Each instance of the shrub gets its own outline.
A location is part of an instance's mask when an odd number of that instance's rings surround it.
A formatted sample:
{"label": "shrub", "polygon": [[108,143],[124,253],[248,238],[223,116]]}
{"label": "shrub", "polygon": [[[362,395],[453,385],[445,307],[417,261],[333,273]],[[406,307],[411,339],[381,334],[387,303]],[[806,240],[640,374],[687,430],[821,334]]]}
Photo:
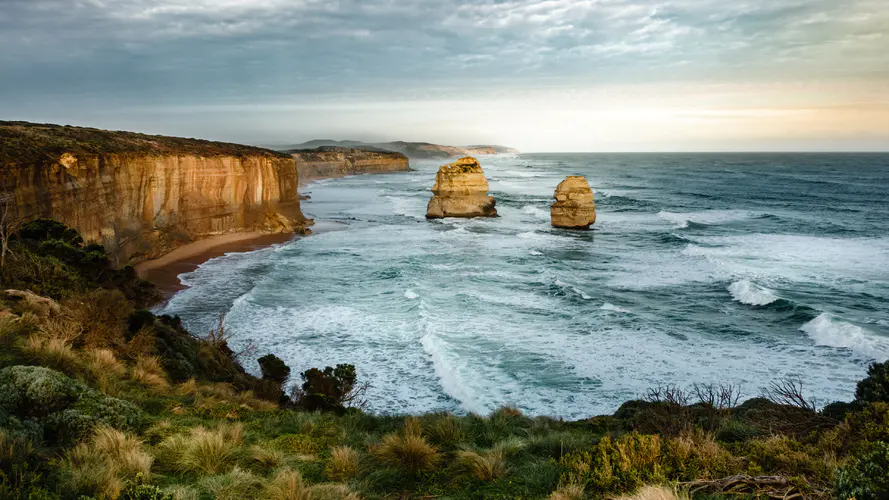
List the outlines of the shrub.
{"label": "shrub", "polygon": [[880,500],[889,498],[889,443],[879,441],[870,445],[859,453],[854,455],[848,464],[838,471],[836,482],[836,497],[842,499],[853,498],[857,500]]}
{"label": "shrub", "polygon": [[716,479],[745,471],[743,461],[735,457],[726,449],[721,446],[709,435],[700,430],[683,432],[680,436],[667,439],[664,443],[664,459],[665,473],[672,480],[692,481],[698,479]]}
{"label": "shrub", "polygon": [[70,245],[79,246],[83,244],[83,239],[75,230],[69,227],[64,224],[51,219],[40,218],[31,221],[25,224],[20,227],[17,236],[21,240],[30,240],[37,243],[49,240],[55,240],[66,243]]}
{"label": "shrub", "polygon": [[174,496],[170,493],[167,493],[155,486],[144,484],[138,485],[131,485],[122,491],[118,500],[174,500]]}
{"label": "shrub", "polygon": [[374,455],[382,462],[411,474],[415,474],[424,471],[432,470],[438,462],[440,457],[436,448],[428,443],[420,434],[420,428],[418,420],[414,418],[407,418],[401,434],[393,433],[385,435],[380,442],[373,450]]}
{"label": "shrub", "polygon": [[335,368],[327,366],[323,371],[316,368],[309,369],[301,374],[303,381],[301,389],[296,395],[296,403],[304,409],[311,411],[319,410],[324,411],[344,409],[345,405],[354,401],[358,395],[356,385],[357,376],[354,366],[349,364],[338,364]]}
{"label": "shrub", "polygon": [[357,451],[348,446],[339,446],[331,449],[331,456],[325,468],[325,475],[332,480],[337,481],[347,481],[354,477],[357,472],[359,463],[359,457]]}
{"label": "shrub", "polygon": [[290,376],[291,370],[280,358],[272,354],[269,354],[258,359],[263,379],[274,381],[278,386],[282,386]]}
{"label": "shrub", "polygon": [[106,396],[56,371],[41,367],[27,366],[14,366],[0,370],[0,410],[23,421],[30,420],[42,428],[47,437],[60,443],[74,442],[90,434],[95,427],[102,425],[123,429],[133,429],[141,420],[141,411],[130,403]]}
{"label": "shrub", "polygon": [[656,435],[642,435],[633,432],[613,440],[608,437],[603,437],[591,452],[574,452],[563,457],[560,462],[570,471],[562,477],[563,482],[569,484],[584,484],[598,491],[624,492],[633,490],[648,482],[660,482],[664,480],[662,465],[661,438]]}
{"label": "shrub", "polygon": [[856,400],[869,403],[880,402],[889,403],[889,361],[879,363],[874,363],[869,366],[866,378],[858,382],[856,389]]}

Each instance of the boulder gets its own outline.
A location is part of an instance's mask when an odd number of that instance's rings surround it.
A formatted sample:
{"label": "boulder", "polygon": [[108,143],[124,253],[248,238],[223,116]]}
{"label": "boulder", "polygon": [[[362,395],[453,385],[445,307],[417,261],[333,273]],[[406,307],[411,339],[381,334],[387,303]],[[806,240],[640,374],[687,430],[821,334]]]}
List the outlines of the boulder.
{"label": "boulder", "polygon": [[569,176],[557,186],[554,195],[556,202],[551,205],[551,222],[554,227],[574,229],[588,229],[596,220],[595,206],[593,194],[584,176]]}
{"label": "boulder", "polygon": [[497,215],[494,198],[487,194],[488,184],[483,171],[478,161],[471,157],[464,157],[455,162],[440,167],[436,177],[436,181],[432,189],[433,196],[428,205],[426,217],[432,219],[450,217],[461,217],[465,218],[480,217],[493,217]]}

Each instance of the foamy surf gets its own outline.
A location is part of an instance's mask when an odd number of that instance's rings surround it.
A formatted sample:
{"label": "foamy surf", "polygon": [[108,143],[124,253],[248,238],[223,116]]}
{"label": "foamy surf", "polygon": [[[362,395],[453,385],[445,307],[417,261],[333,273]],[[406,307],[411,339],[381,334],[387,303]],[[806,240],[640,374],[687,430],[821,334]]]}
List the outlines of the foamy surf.
{"label": "foamy surf", "polygon": [[713,225],[726,223],[751,218],[754,214],[748,211],[740,210],[707,210],[695,212],[681,213],[666,211],[660,211],[657,216],[672,223],[678,229],[687,228],[691,222],[701,224]]}
{"label": "foamy surf", "polygon": [[814,341],[816,345],[829,347],[846,348],[868,356],[881,362],[889,358],[889,340],[859,326],[840,320],[827,313],[823,313],[802,326],[800,330],[804,332]]}
{"label": "foamy surf", "polygon": [[771,290],[756,284],[746,279],[732,282],[727,288],[734,300],[744,304],[755,306],[765,306],[779,300],[779,297]]}
{"label": "foamy surf", "polygon": [[411,300],[416,299],[420,296],[411,289],[407,289],[404,293],[404,297]]}
{"label": "foamy surf", "polygon": [[631,311],[629,311],[613,304],[606,302],[599,308],[602,310],[621,313],[627,313]]}

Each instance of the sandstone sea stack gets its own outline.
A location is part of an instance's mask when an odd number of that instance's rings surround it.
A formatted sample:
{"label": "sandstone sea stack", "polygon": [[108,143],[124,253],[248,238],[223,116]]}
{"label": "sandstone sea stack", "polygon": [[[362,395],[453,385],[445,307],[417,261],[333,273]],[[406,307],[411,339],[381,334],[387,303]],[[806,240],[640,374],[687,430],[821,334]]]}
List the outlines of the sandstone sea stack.
{"label": "sandstone sea stack", "polygon": [[596,219],[595,207],[593,193],[586,180],[583,176],[569,176],[557,186],[554,195],[556,202],[551,205],[551,222],[554,227],[574,229],[588,229],[590,225],[594,223]]}
{"label": "sandstone sea stack", "polygon": [[471,157],[464,157],[452,163],[440,167],[436,176],[436,181],[432,189],[433,197],[428,203],[426,218],[431,219],[450,217],[493,217],[497,215],[494,198],[487,194],[488,184],[483,171],[478,161]]}

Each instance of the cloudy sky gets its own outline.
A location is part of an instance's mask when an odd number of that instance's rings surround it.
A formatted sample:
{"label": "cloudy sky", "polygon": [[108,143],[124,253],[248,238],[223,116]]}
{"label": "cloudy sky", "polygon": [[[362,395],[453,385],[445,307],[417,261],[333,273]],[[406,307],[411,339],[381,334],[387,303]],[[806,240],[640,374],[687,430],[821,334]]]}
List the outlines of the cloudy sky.
{"label": "cloudy sky", "polygon": [[453,144],[500,143],[532,151],[889,150],[889,4],[884,0],[225,0],[0,0],[0,118],[62,123],[265,144],[286,144],[321,137],[372,140],[420,140]]}

